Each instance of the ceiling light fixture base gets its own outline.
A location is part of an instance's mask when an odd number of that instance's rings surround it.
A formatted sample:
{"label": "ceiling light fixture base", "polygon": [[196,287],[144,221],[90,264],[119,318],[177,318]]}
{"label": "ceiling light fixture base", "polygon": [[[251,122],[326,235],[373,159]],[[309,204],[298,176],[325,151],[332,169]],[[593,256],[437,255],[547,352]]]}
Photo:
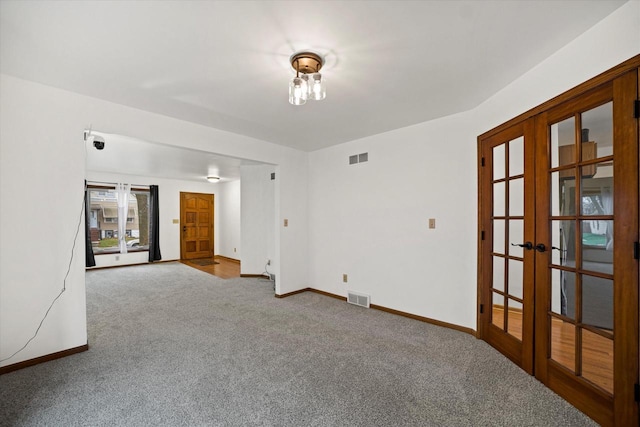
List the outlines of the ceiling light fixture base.
{"label": "ceiling light fixture base", "polygon": [[319,55],[315,53],[307,51],[299,52],[293,54],[290,58],[290,62],[293,68],[299,73],[307,74],[319,72],[322,67],[324,63],[323,58]]}

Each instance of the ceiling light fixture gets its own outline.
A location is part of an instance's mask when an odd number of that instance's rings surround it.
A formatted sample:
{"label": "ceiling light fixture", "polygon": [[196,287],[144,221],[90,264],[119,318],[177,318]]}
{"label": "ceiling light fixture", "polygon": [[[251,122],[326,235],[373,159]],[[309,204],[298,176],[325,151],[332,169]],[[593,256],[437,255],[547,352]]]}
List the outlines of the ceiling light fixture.
{"label": "ceiling light fixture", "polygon": [[290,58],[290,63],[296,72],[296,76],[290,81],[289,88],[289,102],[294,105],[304,105],[308,99],[317,100],[323,100],[326,96],[326,88],[325,79],[319,71],[325,62],[320,55],[307,51],[294,53]]}
{"label": "ceiling light fixture", "polygon": [[218,182],[220,179],[220,177],[216,176],[207,176],[207,178],[206,178],[209,182],[214,183]]}

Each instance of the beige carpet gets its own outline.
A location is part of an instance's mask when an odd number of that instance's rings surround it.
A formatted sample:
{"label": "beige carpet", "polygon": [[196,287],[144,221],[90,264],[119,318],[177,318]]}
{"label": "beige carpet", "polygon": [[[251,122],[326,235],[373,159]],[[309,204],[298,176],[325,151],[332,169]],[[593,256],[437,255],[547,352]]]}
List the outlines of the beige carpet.
{"label": "beige carpet", "polygon": [[586,426],[596,424],[483,342],[467,334],[352,305],[314,293],[304,293],[276,300],[270,282],[247,278],[223,280],[176,262],[92,271],[86,273],[90,351],[0,376],[0,426],[205,426]]}

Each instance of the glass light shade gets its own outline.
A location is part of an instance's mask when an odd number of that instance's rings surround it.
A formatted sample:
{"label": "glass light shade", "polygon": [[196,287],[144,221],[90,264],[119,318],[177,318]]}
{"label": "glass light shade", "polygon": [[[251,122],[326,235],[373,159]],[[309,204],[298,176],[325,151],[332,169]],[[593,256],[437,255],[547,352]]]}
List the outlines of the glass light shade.
{"label": "glass light shade", "polygon": [[325,99],[326,95],[326,79],[319,73],[312,73],[309,77],[309,98],[315,100],[321,100]]}
{"label": "glass light shade", "polygon": [[289,88],[289,102],[294,105],[301,105],[305,104],[308,97],[308,86],[306,78],[299,77],[295,77],[290,81]]}

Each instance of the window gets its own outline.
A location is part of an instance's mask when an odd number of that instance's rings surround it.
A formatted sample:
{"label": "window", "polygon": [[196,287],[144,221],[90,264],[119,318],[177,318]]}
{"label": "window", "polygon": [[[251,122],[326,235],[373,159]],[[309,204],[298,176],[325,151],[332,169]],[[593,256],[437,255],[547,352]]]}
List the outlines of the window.
{"label": "window", "polygon": [[[90,224],[90,235],[94,254],[119,253],[118,224],[118,209],[115,188],[107,189],[103,187],[93,187],[89,186],[90,208],[92,214]],[[150,196],[149,189],[131,189],[127,212],[125,237],[127,244],[127,251],[149,250],[149,240],[150,208],[149,204]]]}

